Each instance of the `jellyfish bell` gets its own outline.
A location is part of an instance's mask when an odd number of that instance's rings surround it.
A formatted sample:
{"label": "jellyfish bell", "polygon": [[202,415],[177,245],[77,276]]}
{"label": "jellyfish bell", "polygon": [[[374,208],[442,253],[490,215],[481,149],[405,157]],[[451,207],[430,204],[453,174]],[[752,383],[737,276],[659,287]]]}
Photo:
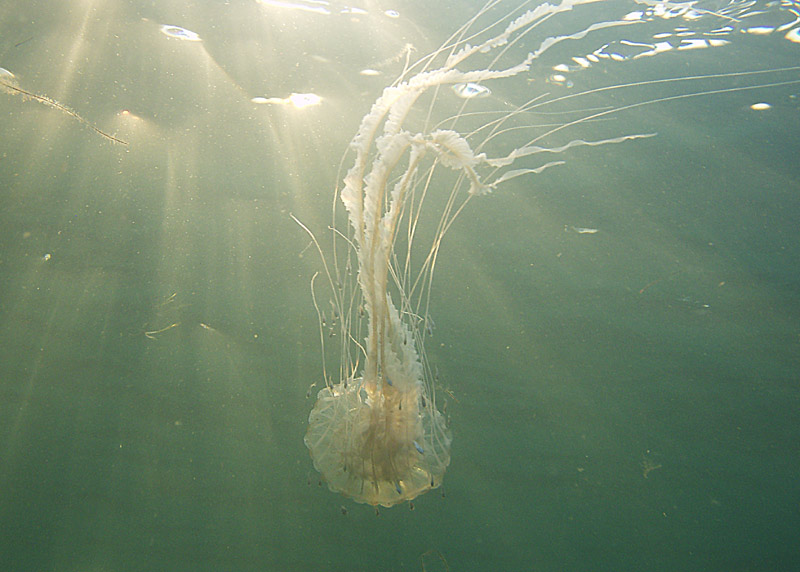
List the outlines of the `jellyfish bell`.
{"label": "jellyfish bell", "polygon": [[[334,200],[334,219],[326,246],[296,218],[322,256],[322,275],[337,315],[337,351],[326,351],[323,319],[317,303],[316,274],[311,283],[312,298],[320,320],[324,385],[317,395],[305,438],[314,465],[332,489],[365,504],[388,506],[413,499],[440,484],[449,465],[452,436],[425,348],[433,277],[443,239],[467,204],[521,177],[531,177],[566,163],[575,149],[625,144],[657,136],[651,132],[623,131],[610,119],[627,111],[681,99],[800,84],[800,67],[642,80],[566,90],[599,66],[620,66],[668,54],[688,56],[700,49],[726,49],[726,42],[694,41],[683,33],[654,40],[666,21],[690,25],[693,36],[720,30],[720,19],[736,34],[736,23],[754,4],[738,5],[723,13],[710,13],[697,2],[677,3],[657,0],[602,2],[605,15],[620,7],[618,14],[588,24],[574,13],[598,3],[594,0],[563,0],[559,3],[512,2],[505,13],[503,0],[491,0],[436,51],[422,57],[382,92],[362,120],[350,144],[348,168]],[[555,75],[548,81],[536,82],[532,70]],[[599,229],[571,226],[577,234],[594,235]],[[475,99],[497,107],[495,111],[471,106]],[[483,88],[503,97],[480,98]],[[330,371],[326,361],[332,354],[339,362]],[[344,207],[347,223],[337,216],[337,205]],[[613,46],[607,39],[612,32],[621,37]],[[536,92],[542,86],[555,92]]]}
{"label": "jellyfish bell", "polygon": [[339,492],[359,502],[388,507],[414,498],[432,488],[439,486],[450,459],[449,451],[451,438],[442,414],[433,407],[424,406],[424,390],[417,387],[397,387],[362,377],[323,388],[318,394],[317,401],[310,415],[305,444],[310,449],[315,468],[324,475],[331,490]]}

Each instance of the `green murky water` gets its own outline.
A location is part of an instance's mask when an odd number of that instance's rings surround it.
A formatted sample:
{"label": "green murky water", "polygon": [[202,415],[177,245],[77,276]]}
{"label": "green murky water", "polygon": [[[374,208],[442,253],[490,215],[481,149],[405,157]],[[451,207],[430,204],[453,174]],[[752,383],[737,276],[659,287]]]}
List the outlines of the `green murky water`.
{"label": "green murky water", "polygon": [[[414,58],[435,48],[478,7],[472,2],[364,4],[362,13],[345,4],[89,0],[66,3],[35,1],[0,5],[0,62],[20,88],[64,105],[96,128],[128,143],[114,144],[61,108],[14,92],[0,93],[0,556],[2,570],[446,570],[786,570],[798,565],[800,516],[798,409],[800,405],[800,197],[800,86],[796,84],[710,95],[641,107],[583,127],[587,140],[596,132],[657,133],[657,137],[565,153],[565,165],[510,182],[470,205],[445,239],[434,284],[428,359],[436,367],[454,435],[452,459],[443,488],[381,513],[330,493],[314,470],[302,440],[313,401],[305,396],[321,372],[317,317],[310,301],[309,279],[321,264],[290,212],[317,231],[326,228],[341,155],[372,102],[402,69],[406,43],[415,46]],[[617,28],[568,41],[512,88],[494,87],[489,100],[501,109],[547,91],[552,96],[630,81],[795,66],[800,47],[781,33],[744,33],[745,24],[722,19],[704,31],[731,25],[726,46],[617,61],[603,59],[559,82],[550,66],[634,34]],[[625,3],[607,2],[537,30],[526,49],[545,37],[575,32]],[[666,86],[655,84],[633,93],[598,95],[579,106],[618,106],[663,96]],[[678,18],[641,26],[644,35],[696,29],[700,24]],[[797,72],[730,81],[729,88],[800,79]],[[294,93],[317,94],[322,103],[302,109],[278,102]],[[789,2],[781,12],[771,5],[758,26],[792,22]],[[162,34],[163,24],[197,33],[199,42]]]}

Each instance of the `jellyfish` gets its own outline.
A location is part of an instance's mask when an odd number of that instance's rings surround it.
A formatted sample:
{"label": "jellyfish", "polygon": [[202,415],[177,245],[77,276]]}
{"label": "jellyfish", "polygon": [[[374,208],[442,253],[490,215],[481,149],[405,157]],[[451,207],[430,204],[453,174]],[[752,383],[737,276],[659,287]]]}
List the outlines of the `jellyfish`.
{"label": "jellyfish", "polygon": [[[553,94],[532,87],[545,82],[549,72],[574,76],[603,63],[617,65],[678,50],[687,41],[684,33],[671,42],[653,36],[663,29],[647,24],[675,19],[692,23],[700,36],[704,33],[697,20],[708,18],[710,31],[737,21],[750,6],[732,4],[728,11],[708,13],[694,2],[681,3],[653,0],[613,3],[623,9],[613,18],[588,24],[568,15],[595,2],[591,0],[565,0],[555,4],[515,3],[499,17],[504,1],[491,0],[442,46],[407,68],[395,82],[384,89],[361,122],[350,144],[350,165],[336,194],[347,215],[338,218],[335,198],[328,256],[313,232],[297,220],[323,255],[323,269],[339,319],[338,370],[331,375],[325,363],[324,334],[320,325],[325,383],[316,396],[304,442],[329,488],[362,503],[391,507],[440,486],[450,462],[452,435],[425,348],[434,272],[444,237],[467,204],[520,177],[532,177],[565,163],[574,148],[625,144],[657,135],[651,132],[613,132],[591,138],[583,135],[584,126],[619,128],[606,120],[635,108],[685,98],[799,83],[798,67],[639,81],[570,91],[571,81],[558,81]],[[598,48],[552,64],[548,73],[541,61],[556,47],[597,35]],[[554,36],[539,33],[549,20],[562,17],[577,29]],[[615,28],[624,37],[616,44],[635,47],[619,57],[604,38]],[[619,92],[634,92],[626,103],[597,105],[596,99]],[[522,101],[512,104],[495,93],[518,94],[521,87],[531,86]],[[745,87],[742,78],[760,78],[773,73],[774,78]],[[658,89],[654,96],[635,98],[643,86]],[[319,314],[314,275],[311,284],[312,298]],[[704,46],[721,49],[724,43],[707,41]],[[643,29],[644,34],[628,35],[628,30]],[[579,233],[593,233],[597,230],[580,228]],[[707,87],[699,81],[721,82]]]}

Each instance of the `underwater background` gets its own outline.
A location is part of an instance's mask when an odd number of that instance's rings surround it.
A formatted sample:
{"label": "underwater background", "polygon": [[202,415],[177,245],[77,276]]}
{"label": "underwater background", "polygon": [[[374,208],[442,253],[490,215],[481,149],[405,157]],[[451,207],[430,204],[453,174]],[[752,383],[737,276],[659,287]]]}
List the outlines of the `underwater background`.
{"label": "underwater background", "polygon": [[[564,165],[509,182],[471,202],[444,239],[434,280],[431,313],[437,327],[425,346],[453,432],[452,460],[442,487],[401,506],[377,511],[330,492],[314,469],[302,438],[322,375],[318,324],[308,286],[321,261],[291,213],[320,235],[326,231],[346,146],[374,100],[403,70],[404,63],[434,50],[483,5],[475,0],[367,2],[260,1],[0,1],[0,64],[21,88],[51,102],[0,89],[0,571],[245,570],[790,570],[800,564],[800,84],[738,90],[636,107],[609,118],[618,134],[658,133],[644,140],[569,150]],[[577,38],[535,63],[515,103],[628,82],[797,66],[800,45],[784,33],[748,32],[736,23],[726,46],[590,65],[559,81],[550,65],[599,48],[606,37]],[[550,110],[564,121],[574,107],[620,106],[661,97],[666,86],[653,83],[633,93],[606,94]],[[793,2],[755,3],[763,26],[783,24],[800,10]],[[579,10],[537,30],[537,40],[586,28]],[[628,2],[600,2],[587,17],[619,18]],[[511,110],[514,94],[490,83],[494,108]],[[291,93],[318,95],[317,105],[292,105]],[[769,81],[747,76],[726,85],[745,88]],[[690,24],[664,20],[646,33]],[[463,101],[448,92],[441,103],[457,109]],[[707,9],[719,10],[734,3],[710,2]],[[800,80],[797,69],[779,80]]]}

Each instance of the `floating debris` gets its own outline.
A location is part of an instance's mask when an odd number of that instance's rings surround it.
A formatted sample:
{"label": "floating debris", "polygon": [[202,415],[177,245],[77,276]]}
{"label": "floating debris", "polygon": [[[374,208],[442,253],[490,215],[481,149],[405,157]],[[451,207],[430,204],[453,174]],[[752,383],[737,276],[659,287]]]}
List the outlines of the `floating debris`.
{"label": "floating debris", "polygon": [[45,95],[35,93],[22,88],[19,84],[15,75],[7,69],[0,67],[0,92],[21,96],[23,100],[32,99],[52,108],[59,110],[70,116],[105,138],[115,143],[127,145],[127,142],[101,130],[93,124],[84,118],[75,111]]}
{"label": "floating debris", "polygon": [[34,36],[31,36],[26,39],[15,44],[14,45],[15,48],[19,47],[23,45],[28,42],[34,38]]}
{"label": "floating debris", "polygon": [[772,106],[768,103],[762,102],[758,102],[760,103],[755,103],[750,106],[751,109],[757,111],[763,111],[771,109]]}
{"label": "floating debris", "polygon": [[662,468],[662,464],[656,462],[650,455],[648,451],[642,458],[640,465],[642,470],[643,477],[647,479],[650,473],[654,471]]}
{"label": "floating debris", "polygon": [[180,321],[169,325],[163,328],[157,330],[145,331],[144,334],[147,338],[152,339],[157,339],[157,336],[180,325]]}

